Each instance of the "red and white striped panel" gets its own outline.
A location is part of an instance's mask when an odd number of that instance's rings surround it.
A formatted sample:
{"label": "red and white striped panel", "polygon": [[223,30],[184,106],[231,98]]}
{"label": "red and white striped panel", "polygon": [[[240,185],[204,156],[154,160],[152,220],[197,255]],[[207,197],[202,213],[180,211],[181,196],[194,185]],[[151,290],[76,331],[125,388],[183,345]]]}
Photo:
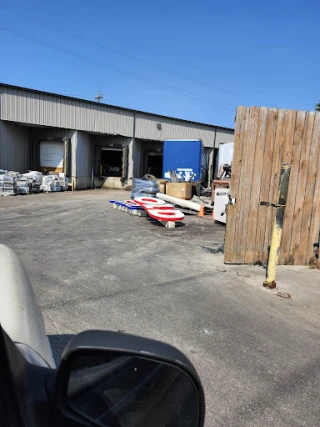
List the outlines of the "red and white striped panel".
{"label": "red and white striped panel", "polygon": [[156,198],[148,197],[137,197],[133,200],[138,204],[143,205],[149,204],[147,205],[153,205],[155,206],[160,205],[164,205],[165,203],[165,201]]}
{"label": "red and white striped panel", "polygon": [[169,210],[174,210],[174,206],[170,204],[158,205],[143,204],[142,207],[146,210],[148,211],[150,209]]}
{"label": "red and white striped panel", "polygon": [[181,212],[177,210],[163,210],[155,208],[153,209],[148,209],[147,213],[148,211],[149,216],[157,220],[162,221],[180,221],[184,219],[184,214]]}

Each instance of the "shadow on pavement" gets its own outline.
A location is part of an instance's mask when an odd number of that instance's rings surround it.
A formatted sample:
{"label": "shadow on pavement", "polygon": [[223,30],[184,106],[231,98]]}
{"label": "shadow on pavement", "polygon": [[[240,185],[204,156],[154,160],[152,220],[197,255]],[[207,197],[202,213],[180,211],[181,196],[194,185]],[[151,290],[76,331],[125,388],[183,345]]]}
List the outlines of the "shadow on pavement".
{"label": "shadow on pavement", "polygon": [[[148,217],[147,216],[147,220],[150,221],[148,222],[155,226],[159,226],[164,228],[163,224],[161,224],[158,220]],[[178,221],[176,223],[176,228],[180,228],[185,226],[185,223]]]}

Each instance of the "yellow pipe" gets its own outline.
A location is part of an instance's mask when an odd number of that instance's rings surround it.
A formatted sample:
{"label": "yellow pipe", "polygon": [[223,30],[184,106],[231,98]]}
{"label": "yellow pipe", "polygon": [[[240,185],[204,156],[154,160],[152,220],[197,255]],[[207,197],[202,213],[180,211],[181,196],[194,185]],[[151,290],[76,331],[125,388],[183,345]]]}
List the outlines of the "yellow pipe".
{"label": "yellow pipe", "polygon": [[283,165],[281,168],[279,189],[278,194],[278,204],[271,204],[269,203],[267,204],[276,207],[276,214],[273,226],[269,256],[268,262],[266,279],[262,285],[271,289],[276,287],[276,268],[277,266],[281,241],[283,226],[284,213],[286,205],[288,188],[291,168],[291,165]]}
{"label": "yellow pipe", "polygon": [[275,288],[276,286],[275,277],[276,279],[276,269],[278,261],[279,251],[281,241],[282,233],[282,226],[278,223],[276,219],[275,220],[273,226],[269,256],[268,262],[267,273],[267,277],[264,282],[264,286],[271,288]]}

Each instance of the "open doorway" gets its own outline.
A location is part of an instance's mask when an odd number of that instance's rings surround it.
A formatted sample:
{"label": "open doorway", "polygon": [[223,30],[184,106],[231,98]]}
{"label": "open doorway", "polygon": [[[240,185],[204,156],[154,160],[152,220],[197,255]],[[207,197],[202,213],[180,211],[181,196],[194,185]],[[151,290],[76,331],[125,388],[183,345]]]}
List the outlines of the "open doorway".
{"label": "open doorway", "polygon": [[162,171],[163,157],[161,152],[147,152],[146,155],[146,173],[154,175],[157,179],[162,177]]}
{"label": "open doorway", "polygon": [[101,147],[101,157],[100,176],[109,177],[122,177],[123,152],[122,148],[118,149]]}

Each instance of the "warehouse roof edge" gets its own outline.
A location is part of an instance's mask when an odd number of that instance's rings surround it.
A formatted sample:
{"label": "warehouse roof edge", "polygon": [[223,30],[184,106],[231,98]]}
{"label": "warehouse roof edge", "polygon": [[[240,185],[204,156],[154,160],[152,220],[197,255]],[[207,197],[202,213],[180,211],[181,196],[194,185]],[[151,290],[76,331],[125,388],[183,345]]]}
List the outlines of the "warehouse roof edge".
{"label": "warehouse roof edge", "polygon": [[[168,119],[172,119],[186,123],[194,124],[199,125],[211,127],[215,129],[220,129],[234,131],[234,128],[227,127],[221,126],[200,122],[185,119],[181,118],[164,115],[140,110],[130,109],[130,108],[113,105],[111,104],[102,103],[98,104],[102,107],[104,106],[110,108],[114,108],[119,109],[133,113],[138,113],[147,114],[154,117],[164,118]],[[4,87],[12,89],[23,90],[34,93],[39,94],[55,96],[61,98],[68,100],[79,101],[93,105],[97,105],[97,102],[81,98],[70,96],[60,94],[36,89],[28,88],[21,86],[13,85],[5,83],[0,82],[0,87]]]}

